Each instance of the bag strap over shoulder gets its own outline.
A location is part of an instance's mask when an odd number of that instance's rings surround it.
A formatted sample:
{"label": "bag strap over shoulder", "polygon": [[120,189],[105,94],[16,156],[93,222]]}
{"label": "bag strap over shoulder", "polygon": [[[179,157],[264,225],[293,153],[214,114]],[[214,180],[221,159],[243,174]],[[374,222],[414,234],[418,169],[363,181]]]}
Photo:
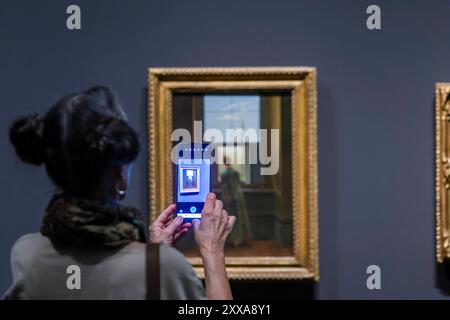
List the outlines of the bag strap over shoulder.
{"label": "bag strap over shoulder", "polygon": [[146,246],[146,300],[160,300],[160,265],[159,252],[160,244],[148,243]]}

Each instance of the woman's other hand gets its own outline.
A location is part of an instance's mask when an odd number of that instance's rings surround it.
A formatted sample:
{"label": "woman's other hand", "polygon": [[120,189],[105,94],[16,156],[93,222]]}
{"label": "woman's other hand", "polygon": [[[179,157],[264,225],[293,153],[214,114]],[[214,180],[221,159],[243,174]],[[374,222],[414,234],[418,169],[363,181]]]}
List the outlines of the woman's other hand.
{"label": "woman's other hand", "polygon": [[183,223],[183,217],[178,216],[177,218],[173,219],[173,215],[176,209],[176,205],[172,204],[162,212],[154,222],[150,225],[149,230],[149,238],[150,242],[154,243],[158,243],[163,242],[170,245],[174,245],[177,241],[187,234],[192,223]]}

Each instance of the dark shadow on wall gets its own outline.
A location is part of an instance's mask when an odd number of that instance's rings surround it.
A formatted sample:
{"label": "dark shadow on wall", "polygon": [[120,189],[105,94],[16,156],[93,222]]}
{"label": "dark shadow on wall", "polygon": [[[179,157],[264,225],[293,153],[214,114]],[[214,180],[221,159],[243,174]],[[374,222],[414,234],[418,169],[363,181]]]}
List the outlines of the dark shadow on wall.
{"label": "dark shadow on wall", "polygon": [[339,268],[338,261],[339,250],[338,241],[338,222],[337,201],[338,197],[337,178],[337,141],[336,114],[336,104],[333,98],[331,88],[320,86],[318,88],[318,172],[319,224],[319,258],[320,280],[318,286],[317,298],[322,299],[339,299],[338,288]]}
{"label": "dark shadow on wall", "polygon": [[436,261],[436,285],[439,290],[445,295],[450,296],[450,261],[446,261],[443,263],[437,263]]}
{"label": "dark shadow on wall", "polygon": [[266,299],[275,300],[313,300],[315,297],[315,288],[316,286],[312,280],[289,280],[273,281],[263,280],[241,281],[236,280],[231,281],[231,285],[233,296],[235,300],[253,300],[251,299],[262,300]]}
{"label": "dark shadow on wall", "polygon": [[144,214],[146,223],[150,222],[149,221],[149,208],[149,195],[148,174],[149,176],[148,165],[149,154],[148,145],[148,124],[147,120],[148,110],[148,91],[147,87],[141,88],[141,100],[139,124],[139,134],[141,145],[141,152],[139,162],[139,170],[140,174],[138,184],[140,187],[139,197],[139,201],[141,209]]}

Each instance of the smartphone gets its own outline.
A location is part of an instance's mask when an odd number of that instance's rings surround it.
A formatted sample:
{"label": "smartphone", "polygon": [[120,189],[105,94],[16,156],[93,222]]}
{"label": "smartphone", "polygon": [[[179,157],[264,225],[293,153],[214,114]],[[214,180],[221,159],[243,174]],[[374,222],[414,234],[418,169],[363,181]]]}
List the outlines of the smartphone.
{"label": "smartphone", "polygon": [[178,155],[176,165],[176,210],[176,216],[182,216],[185,222],[189,222],[195,219],[201,219],[201,214],[207,194],[211,191],[211,168],[210,145],[202,143],[194,143],[190,144],[178,144]]}

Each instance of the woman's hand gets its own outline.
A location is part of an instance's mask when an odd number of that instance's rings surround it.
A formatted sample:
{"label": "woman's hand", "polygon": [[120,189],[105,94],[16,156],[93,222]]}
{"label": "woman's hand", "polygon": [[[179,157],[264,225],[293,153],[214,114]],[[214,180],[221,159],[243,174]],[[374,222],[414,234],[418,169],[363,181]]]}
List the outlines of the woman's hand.
{"label": "woman's hand", "polygon": [[229,216],[227,212],[223,209],[223,201],[217,200],[214,193],[208,193],[202,213],[202,220],[193,220],[195,231],[195,239],[200,251],[204,266],[205,274],[205,279],[206,293],[209,300],[230,300],[233,298],[226,271],[224,249],[225,242],[233,227],[236,220],[235,216]]}
{"label": "woman's hand", "polygon": [[193,220],[195,231],[195,239],[201,253],[208,254],[223,254],[225,242],[233,227],[236,220],[236,216],[229,216],[227,212],[223,209],[223,205],[222,201],[216,199],[215,193],[209,193],[207,196],[202,213],[202,218],[201,222],[198,220]]}
{"label": "woman's hand", "polygon": [[149,230],[149,238],[150,242],[154,243],[158,243],[163,242],[170,245],[174,245],[177,241],[187,234],[188,231],[191,226],[191,223],[183,223],[183,217],[179,217],[172,219],[174,213],[176,208],[176,204],[172,204],[162,212],[156,220],[150,225]]}

